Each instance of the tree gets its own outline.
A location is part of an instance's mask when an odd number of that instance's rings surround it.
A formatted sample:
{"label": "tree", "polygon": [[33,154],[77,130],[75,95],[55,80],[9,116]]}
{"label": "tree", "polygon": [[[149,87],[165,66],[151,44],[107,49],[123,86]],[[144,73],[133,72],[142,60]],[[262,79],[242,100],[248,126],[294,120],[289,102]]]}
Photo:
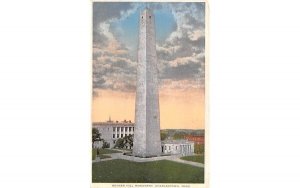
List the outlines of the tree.
{"label": "tree", "polygon": [[165,140],[167,138],[167,134],[163,132],[160,133],[161,139],[161,140]]}
{"label": "tree", "polygon": [[130,133],[127,137],[127,135],[123,138],[124,140],[124,147],[129,146],[129,148],[132,148],[133,146],[133,135],[131,134]]}
{"label": "tree", "polygon": [[110,146],[111,145],[107,142],[103,141],[102,149],[109,148]]}
{"label": "tree", "polygon": [[114,147],[115,148],[123,149],[123,148],[125,144],[124,143],[124,139],[123,138],[119,138],[116,142],[116,143]]}
{"label": "tree", "polygon": [[204,148],[204,144],[195,144],[194,147],[194,153],[199,154],[203,154],[205,149]]}
{"label": "tree", "polygon": [[101,134],[100,134],[98,129],[96,128],[92,128],[92,145],[94,149],[94,143],[97,141],[101,141],[104,139],[101,139]]}
{"label": "tree", "polygon": [[126,146],[130,148],[134,147],[133,146],[133,135],[129,134],[131,135],[126,135],[125,137],[121,138],[120,138],[117,140],[115,145],[114,148],[125,149],[126,147]]}
{"label": "tree", "polygon": [[177,132],[173,135],[173,139],[177,140],[182,139],[184,139],[184,136],[187,134],[184,132]]}

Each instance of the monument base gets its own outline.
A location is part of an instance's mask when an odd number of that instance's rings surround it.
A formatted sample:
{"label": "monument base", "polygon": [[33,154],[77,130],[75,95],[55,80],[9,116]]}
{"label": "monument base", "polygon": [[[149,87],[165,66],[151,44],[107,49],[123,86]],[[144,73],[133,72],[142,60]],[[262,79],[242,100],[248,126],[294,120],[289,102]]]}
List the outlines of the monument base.
{"label": "monument base", "polygon": [[142,158],[151,158],[160,157],[162,155],[157,155],[143,156],[133,155],[131,156]]}
{"label": "monument base", "polygon": [[136,157],[141,158],[152,158],[156,157],[167,156],[162,154],[154,155],[134,155],[131,151],[130,153],[128,152],[129,153],[124,153],[124,155]]}

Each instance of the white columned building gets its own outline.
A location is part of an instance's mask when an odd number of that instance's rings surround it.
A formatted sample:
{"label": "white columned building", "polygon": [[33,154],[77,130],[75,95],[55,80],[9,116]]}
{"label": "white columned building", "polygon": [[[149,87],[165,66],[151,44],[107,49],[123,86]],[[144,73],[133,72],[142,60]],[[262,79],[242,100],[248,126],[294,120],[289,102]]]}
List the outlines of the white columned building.
{"label": "white columned building", "polygon": [[[102,139],[109,144],[109,148],[113,148],[117,140],[126,136],[133,135],[134,135],[134,123],[129,120],[130,121],[125,120],[120,122],[118,121],[113,121],[109,120],[106,122],[97,122],[93,123],[93,128],[97,128],[99,132],[101,135],[101,139]],[[98,142],[100,143],[95,143],[95,146],[98,147],[102,147],[103,142]]]}
{"label": "white columned building", "polygon": [[194,142],[189,141],[185,140],[164,140],[166,141],[162,141],[162,145],[161,149],[163,154],[180,154],[184,156],[189,155],[193,155],[194,153]]}

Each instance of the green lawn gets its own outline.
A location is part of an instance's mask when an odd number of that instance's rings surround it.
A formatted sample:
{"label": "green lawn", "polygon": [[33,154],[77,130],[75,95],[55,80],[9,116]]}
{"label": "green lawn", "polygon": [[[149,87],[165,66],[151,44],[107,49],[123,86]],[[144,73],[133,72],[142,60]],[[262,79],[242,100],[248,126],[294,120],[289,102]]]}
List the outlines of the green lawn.
{"label": "green lawn", "polygon": [[95,160],[96,158],[96,149],[92,149],[92,160]]}
{"label": "green lawn", "polygon": [[[120,153],[122,152],[118,151],[117,151],[109,149],[101,149],[103,148],[99,149],[99,152],[100,158],[110,158],[110,156],[106,156],[102,154]],[[95,160],[96,158],[97,153],[97,149],[95,148],[93,148],[92,151],[92,160]]]}
{"label": "green lawn", "polygon": [[99,149],[100,153],[98,154],[104,154],[117,153],[122,153],[119,151],[108,149]]}
{"label": "green lawn", "polygon": [[180,157],[180,159],[188,161],[191,161],[199,163],[203,163],[204,165],[204,155],[192,155],[194,156],[190,156]]}
{"label": "green lawn", "polygon": [[118,159],[116,160],[105,161],[94,163],[92,165],[92,182],[96,183],[97,182],[110,183],[108,182],[125,183],[204,183],[204,168],[196,167],[188,165],[165,160],[149,162],[140,163],[124,160]]}
{"label": "green lawn", "polygon": [[101,154],[99,155],[100,159],[110,158],[112,158],[108,155]]}

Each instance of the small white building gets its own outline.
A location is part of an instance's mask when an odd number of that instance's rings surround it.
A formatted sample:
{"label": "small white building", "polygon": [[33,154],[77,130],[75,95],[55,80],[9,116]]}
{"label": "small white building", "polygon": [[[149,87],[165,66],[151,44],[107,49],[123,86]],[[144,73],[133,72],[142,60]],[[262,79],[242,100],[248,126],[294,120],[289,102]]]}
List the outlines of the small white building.
{"label": "small white building", "polygon": [[193,155],[194,153],[194,142],[193,142],[186,140],[166,140],[162,141],[162,147],[161,147],[163,155],[164,154],[173,154],[171,155],[179,154],[184,155],[182,156]]}

